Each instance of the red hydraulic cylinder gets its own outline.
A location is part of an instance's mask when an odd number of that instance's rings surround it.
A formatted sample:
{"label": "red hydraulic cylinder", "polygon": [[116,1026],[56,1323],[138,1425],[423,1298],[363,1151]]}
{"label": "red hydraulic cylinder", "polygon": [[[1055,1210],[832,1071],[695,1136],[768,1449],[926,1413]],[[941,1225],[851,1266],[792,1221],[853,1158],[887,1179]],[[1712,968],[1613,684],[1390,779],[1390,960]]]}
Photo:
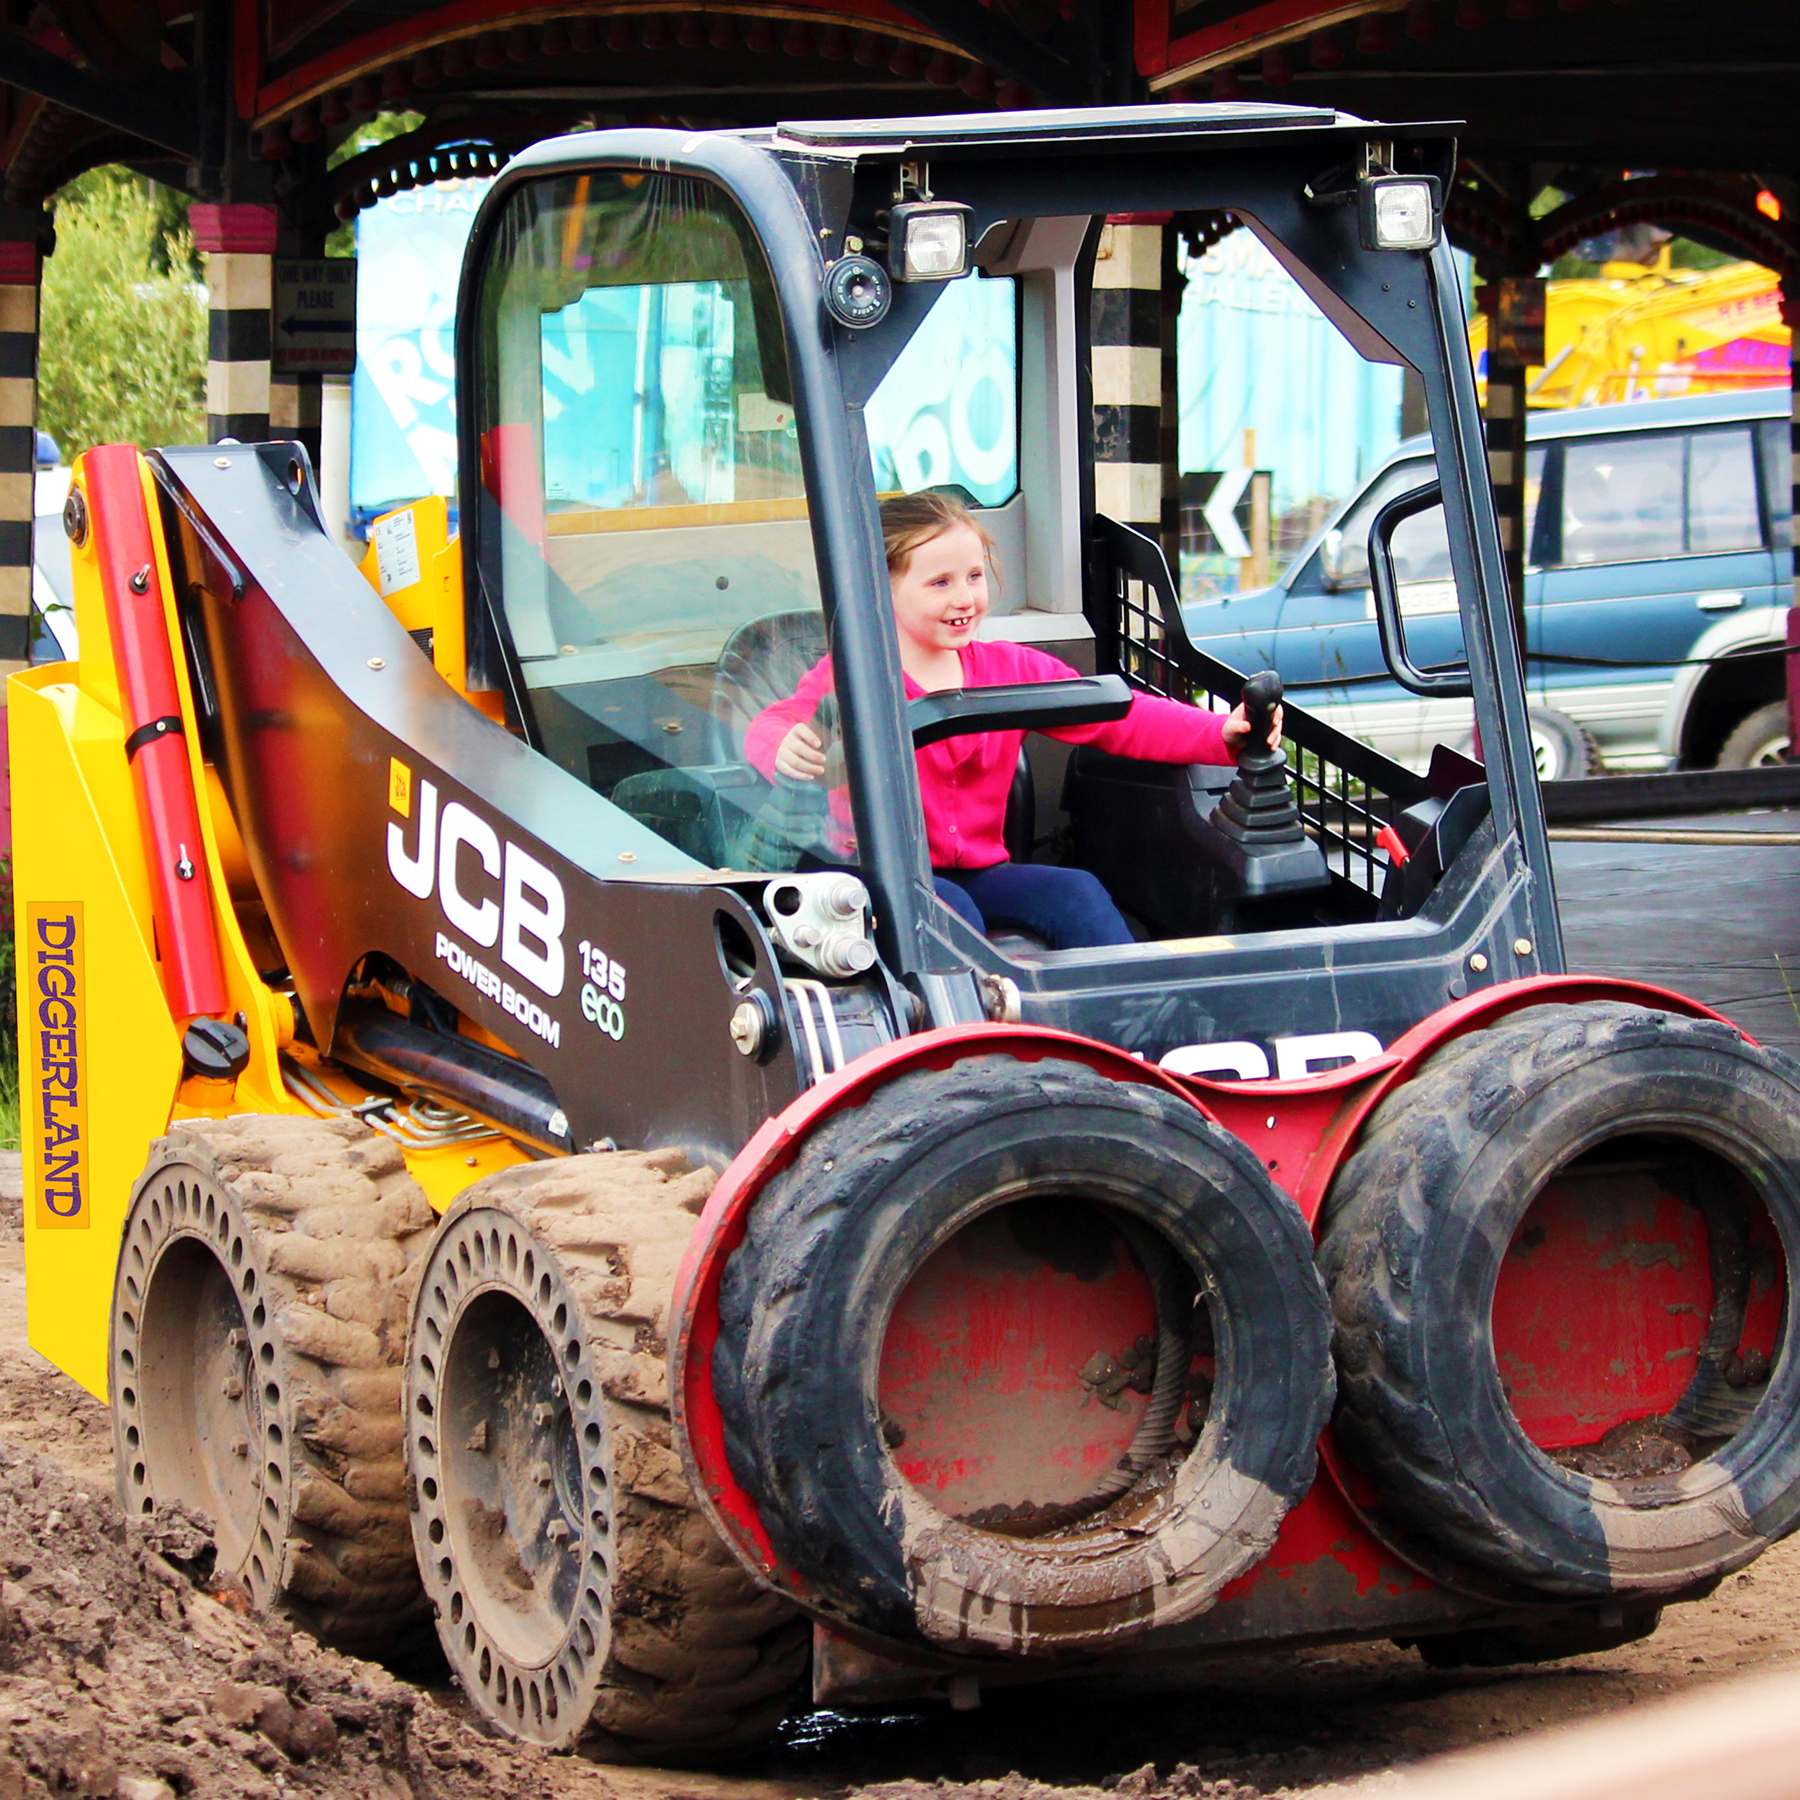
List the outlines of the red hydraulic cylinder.
{"label": "red hydraulic cylinder", "polygon": [[166,997],[178,1025],[202,1014],[223,1014],[228,1002],[211,903],[202,835],[185,739],[185,729],[139,455],[132,445],[108,445],[93,449],[78,459],[105,601],[139,817],[148,859],[152,908]]}

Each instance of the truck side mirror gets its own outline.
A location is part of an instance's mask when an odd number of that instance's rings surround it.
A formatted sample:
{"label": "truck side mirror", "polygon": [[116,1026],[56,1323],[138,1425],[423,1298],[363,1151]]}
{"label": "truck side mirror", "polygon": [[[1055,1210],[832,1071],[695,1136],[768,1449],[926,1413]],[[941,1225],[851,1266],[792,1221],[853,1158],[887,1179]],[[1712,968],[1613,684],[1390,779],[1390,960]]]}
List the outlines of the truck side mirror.
{"label": "truck side mirror", "polygon": [[1326,532],[1320,548],[1320,569],[1326,588],[1334,591],[1343,587],[1343,574],[1342,557],[1344,534],[1340,528],[1334,527]]}

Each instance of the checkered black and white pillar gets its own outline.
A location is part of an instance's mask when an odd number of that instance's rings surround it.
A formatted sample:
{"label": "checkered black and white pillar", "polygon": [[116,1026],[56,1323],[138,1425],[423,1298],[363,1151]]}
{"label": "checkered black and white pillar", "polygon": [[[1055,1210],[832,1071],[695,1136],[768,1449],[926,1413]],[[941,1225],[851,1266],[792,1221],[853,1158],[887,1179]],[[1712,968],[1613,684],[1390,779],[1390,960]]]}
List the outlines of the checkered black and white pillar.
{"label": "checkered black and white pillar", "polygon": [[271,434],[271,321],[273,258],[276,247],[277,215],[275,207],[251,203],[198,204],[189,209],[196,247],[204,254],[210,313],[207,376],[207,427],[209,442],[228,438],[247,443],[267,440]]}
{"label": "checkered black and white pillar", "polygon": [[0,676],[26,665],[31,607],[40,260],[36,239],[9,239],[0,234]]}
{"label": "checkered black and white pillar", "polygon": [[1527,408],[1526,369],[1497,365],[1490,356],[1486,395],[1487,457],[1504,562],[1516,615],[1521,612],[1527,547],[1525,540],[1525,427]]}
{"label": "checkered black and white pillar", "polygon": [[321,450],[322,380],[317,374],[271,374],[269,436],[278,440],[294,439],[304,444],[316,472],[319,465]]}
{"label": "checkered black and white pillar", "polygon": [[1107,219],[1094,266],[1091,321],[1095,502],[1098,512],[1160,538],[1164,519],[1164,453],[1163,242],[1167,215],[1118,215]]}

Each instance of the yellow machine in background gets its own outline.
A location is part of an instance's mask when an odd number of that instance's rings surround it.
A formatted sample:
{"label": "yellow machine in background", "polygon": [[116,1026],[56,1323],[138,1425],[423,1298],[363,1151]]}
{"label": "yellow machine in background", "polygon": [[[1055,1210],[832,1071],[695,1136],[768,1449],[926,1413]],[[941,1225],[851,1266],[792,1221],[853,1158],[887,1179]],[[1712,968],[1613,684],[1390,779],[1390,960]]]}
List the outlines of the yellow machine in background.
{"label": "yellow machine in background", "polygon": [[[1653,268],[1634,263],[1606,263],[1600,277],[1549,281],[1546,320],[1546,364],[1527,373],[1528,403],[1535,408],[1564,408],[1787,384],[1790,332],[1781,320],[1778,276],[1758,264],[1740,262],[1705,271],[1675,269],[1666,244]],[[1489,320],[1477,313],[1469,335],[1479,377],[1484,376]]]}

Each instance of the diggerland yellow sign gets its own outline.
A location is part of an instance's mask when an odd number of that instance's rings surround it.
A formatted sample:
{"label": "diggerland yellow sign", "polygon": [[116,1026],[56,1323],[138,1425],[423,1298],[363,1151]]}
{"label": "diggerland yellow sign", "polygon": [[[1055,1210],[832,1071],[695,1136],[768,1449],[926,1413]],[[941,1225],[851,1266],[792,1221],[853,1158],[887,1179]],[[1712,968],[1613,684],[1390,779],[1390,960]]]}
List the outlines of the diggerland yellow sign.
{"label": "diggerland yellow sign", "polygon": [[32,903],[27,906],[26,930],[19,945],[22,1038],[28,1044],[30,1073],[22,1100],[22,1132],[31,1149],[37,1199],[36,1223],[39,1228],[86,1228],[90,1222],[86,1190],[89,1150],[86,1114],[87,1031],[82,902]]}

